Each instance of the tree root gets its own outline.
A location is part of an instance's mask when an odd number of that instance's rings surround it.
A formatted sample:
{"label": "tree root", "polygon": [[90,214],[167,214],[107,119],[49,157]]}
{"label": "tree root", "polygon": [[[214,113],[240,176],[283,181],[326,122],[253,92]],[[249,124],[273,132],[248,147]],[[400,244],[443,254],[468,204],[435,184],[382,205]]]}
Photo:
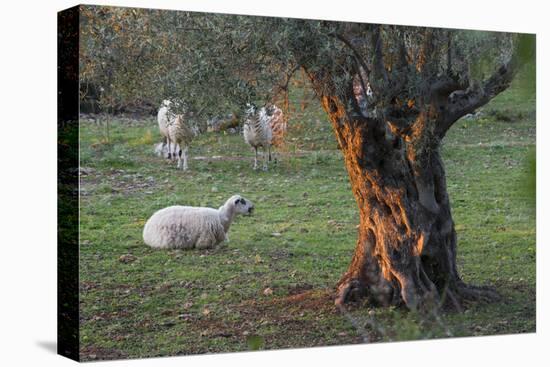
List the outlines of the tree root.
{"label": "tree root", "polygon": [[366,290],[364,286],[360,280],[352,277],[342,280],[336,289],[335,305],[339,307],[347,303],[352,302],[357,302],[366,294]]}
{"label": "tree root", "polygon": [[462,282],[457,284],[456,293],[460,299],[468,301],[480,301],[488,303],[497,301],[501,299],[501,296],[499,295],[494,287],[482,286],[468,285]]}

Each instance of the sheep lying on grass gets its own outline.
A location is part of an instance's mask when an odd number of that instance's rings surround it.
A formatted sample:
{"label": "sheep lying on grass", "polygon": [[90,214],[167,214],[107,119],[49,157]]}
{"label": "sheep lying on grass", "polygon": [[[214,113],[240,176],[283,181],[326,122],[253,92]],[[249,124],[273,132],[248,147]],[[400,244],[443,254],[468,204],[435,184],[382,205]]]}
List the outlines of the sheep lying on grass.
{"label": "sheep lying on grass", "polygon": [[146,223],[143,232],[144,243],[154,248],[191,249],[194,248],[203,249],[215,247],[227,239],[227,232],[236,215],[241,214],[252,214],[254,207],[250,201],[238,195],[234,195],[226,201],[224,205],[217,209],[203,207],[173,206],[162,209],[153,214]]}

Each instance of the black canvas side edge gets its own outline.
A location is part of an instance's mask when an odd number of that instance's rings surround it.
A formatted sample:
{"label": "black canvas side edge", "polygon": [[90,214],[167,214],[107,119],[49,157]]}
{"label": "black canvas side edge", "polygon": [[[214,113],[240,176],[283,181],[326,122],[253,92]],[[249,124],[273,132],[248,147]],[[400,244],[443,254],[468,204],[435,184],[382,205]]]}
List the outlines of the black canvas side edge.
{"label": "black canvas side edge", "polygon": [[79,104],[79,5],[58,13],[57,89],[58,117],[58,149],[57,153],[58,173],[58,244],[57,261],[58,277],[57,290],[58,294],[57,319],[57,350],[58,354],[77,361],[79,360],[79,225],[79,123],[78,118]]}

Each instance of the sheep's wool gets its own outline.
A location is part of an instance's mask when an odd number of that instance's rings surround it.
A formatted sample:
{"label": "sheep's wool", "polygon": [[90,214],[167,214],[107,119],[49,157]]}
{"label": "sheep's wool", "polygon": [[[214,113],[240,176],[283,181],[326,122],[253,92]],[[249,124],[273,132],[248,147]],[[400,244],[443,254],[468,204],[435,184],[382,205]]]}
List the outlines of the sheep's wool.
{"label": "sheep's wool", "polygon": [[272,131],[272,137],[271,144],[274,146],[279,147],[284,144],[284,137],[286,133],[287,127],[286,121],[284,119],[282,110],[275,105],[272,105],[268,107],[270,110],[270,116],[272,117],[267,117]]}
{"label": "sheep's wool", "polygon": [[[258,111],[257,107],[252,104],[247,104],[247,108],[245,112],[246,117],[243,128],[244,141],[255,149],[254,169],[258,168],[258,148],[262,147],[264,160],[263,169],[267,170],[268,156],[271,161],[271,145],[278,146],[283,145],[284,137],[286,130],[286,123],[283,117],[282,110],[275,105],[271,104],[263,107]],[[267,150],[268,155],[265,154]]]}
{"label": "sheep's wool", "polygon": [[157,117],[159,129],[162,136],[164,138],[168,137],[169,111],[170,113],[169,107],[170,103],[166,103],[169,101],[164,101],[158,112]]}
{"label": "sheep's wool", "polygon": [[224,228],[221,222],[218,210],[209,208],[182,206],[172,206],[157,211],[147,222],[144,228],[143,235],[144,242],[151,247],[160,248],[178,248],[182,249],[201,248],[211,248],[224,241],[226,237]]}
{"label": "sheep's wool", "polygon": [[181,146],[188,146],[192,141],[195,135],[192,129],[185,123],[183,118],[181,115],[177,115],[173,122],[168,125],[169,138],[173,143],[177,143]]}
{"label": "sheep's wool", "polygon": [[[168,124],[169,141],[174,144],[174,148],[173,155],[177,157],[178,162],[177,166],[184,170],[188,170],[188,154],[187,154],[189,146],[195,135],[195,131],[186,124],[182,115],[176,115],[174,121]],[[182,154],[183,158],[177,153],[176,146],[180,147]]]}
{"label": "sheep's wool", "polygon": [[262,108],[259,113],[251,114],[248,117],[244,125],[243,133],[244,137],[246,143],[255,148],[262,147],[267,148],[271,145],[272,135],[272,131],[267,117],[265,113],[265,109]]}

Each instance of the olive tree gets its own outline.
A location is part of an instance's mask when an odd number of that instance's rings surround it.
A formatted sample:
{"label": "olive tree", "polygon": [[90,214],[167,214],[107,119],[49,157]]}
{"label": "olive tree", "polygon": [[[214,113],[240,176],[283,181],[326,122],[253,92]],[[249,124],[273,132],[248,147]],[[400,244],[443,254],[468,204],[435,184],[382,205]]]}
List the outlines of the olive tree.
{"label": "olive tree", "polygon": [[[446,134],[458,119],[484,105],[507,88],[533,47],[533,37],[515,34],[387,25],[144,10],[124,10],[132,14],[120,18],[123,24],[117,36],[130,38],[129,44],[142,42],[139,51],[121,53],[104,53],[98,56],[116,59],[119,64],[115,79],[128,88],[121,95],[139,95],[145,93],[158,101],[168,95],[179,96],[196,111],[214,113],[230,106],[239,108],[253,99],[264,101],[288,89],[288,80],[297,69],[304,71],[329,119],[344,159],[359,213],[360,222],[355,251],[348,269],[337,286],[336,304],[365,296],[381,305],[404,304],[411,309],[439,304],[443,299],[459,306],[463,299],[493,298],[497,296],[491,289],[464,284],[456,267],[457,240],[440,149]],[[94,48],[107,39],[100,34]],[[130,56],[134,62],[123,61]],[[108,75],[108,69],[98,73]]]}

